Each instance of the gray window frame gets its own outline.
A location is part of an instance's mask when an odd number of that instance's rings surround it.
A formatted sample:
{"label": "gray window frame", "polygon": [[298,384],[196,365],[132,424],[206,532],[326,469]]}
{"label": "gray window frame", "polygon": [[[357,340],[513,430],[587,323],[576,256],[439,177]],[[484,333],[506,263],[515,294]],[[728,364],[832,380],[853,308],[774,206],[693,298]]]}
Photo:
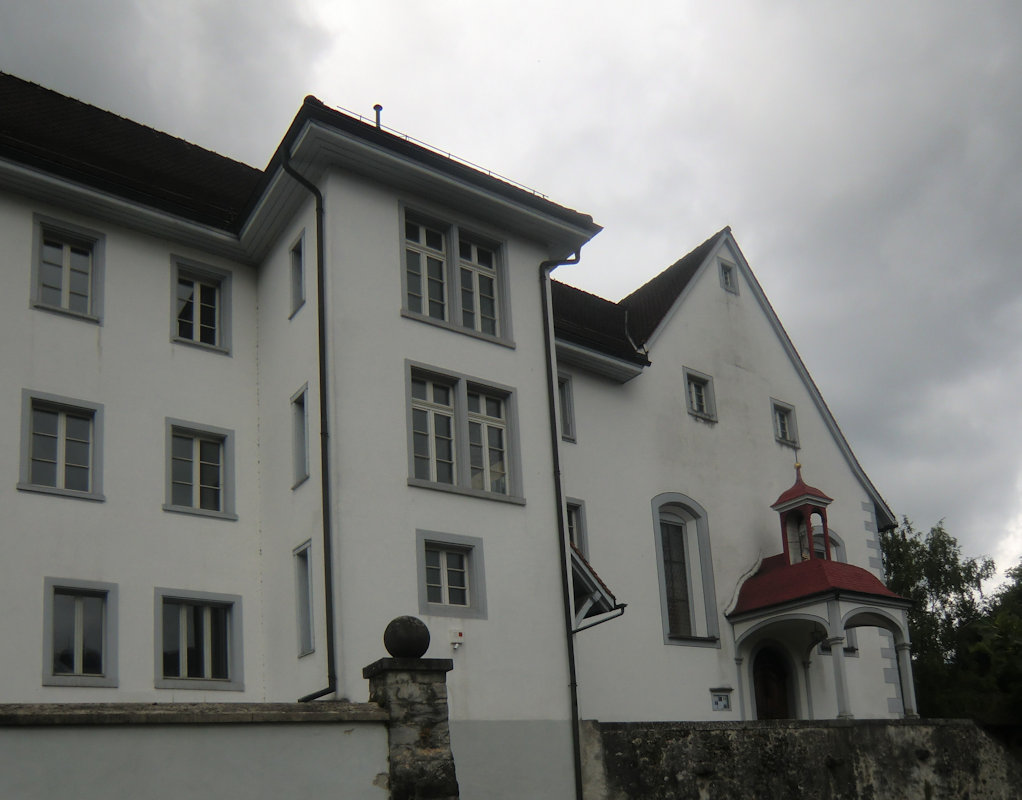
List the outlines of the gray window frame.
{"label": "gray window frame", "polygon": [[[30,301],[31,307],[101,324],[103,319],[106,248],[106,237],[104,233],[84,226],[36,213],[33,217],[33,235]],[[89,312],[84,314],[66,307],[44,303],[41,298],[41,266],[43,237],[48,234],[61,240],[88,246],[91,252]]]}
{"label": "gray window frame", "polygon": [[294,566],[295,582],[296,619],[298,642],[298,657],[300,658],[315,652],[315,623],[313,597],[312,547],[311,540],[307,540],[292,551]]}
{"label": "gray window frame", "polygon": [[[519,429],[516,393],[512,387],[417,362],[405,360],[406,438],[408,465],[408,485],[523,505],[526,500],[522,494],[521,448],[518,433]],[[414,456],[412,380],[417,378],[436,381],[450,387],[453,397],[453,419],[455,466],[455,482],[450,484],[415,477]],[[469,417],[467,397],[470,390],[501,397],[504,403],[505,415],[505,453],[508,490],[507,494],[472,488],[471,483],[469,448]]]}
{"label": "gray window frame", "polygon": [[574,497],[565,497],[565,518],[566,526],[565,530],[570,542],[570,517],[572,508],[576,511],[577,526],[577,537],[578,541],[575,544],[578,549],[587,560],[589,556],[589,546],[587,528],[585,501]]}
{"label": "gray window frame", "polygon": [[[461,618],[487,619],[487,609],[483,542],[482,538],[435,531],[416,529],[416,540],[417,589],[420,614],[424,615]],[[465,554],[469,588],[469,604],[465,606],[429,602],[427,596],[425,552],[431,546],[447,550],[456,550]]]}
{"label": "gray window frame", "polygon": [[724,291],[734,295],[739,295],[738,272],[737,264],[721,259],[718,260],[720,285]]}
{"label": "gray window frame", "polygon": [[292,428],[292,448],[293,478],[292,489],[295,489],[307,481],[310,476],[309,442],[308,399],[308,383],[290,397],[290,404]]}
{"label": "gray window frame", "polygon": [[[712,376],[683,366],[683,371],[685,386],[686,405],[689,415],[708,422],[718,422],[714,385]],[[693,405],[690,387],[693,383],[701,385],[704,391],[704,397],[706,408],[705,412],[698,411]]]}
{"label": "gray window frame", "polygon": [[[44,577],[42,686],[57,686],[115,688],[118,684],[118,585],[114,583],[85,580]],[[104,599],[103,663],[104,675],[78,675],[56,674],[52,673],[54,617],[54,595],[59,591],[80,595],[102,595]]]}
{"label": "gray window frame", "polygon": [[[244,691],[242,613],[242,597],[239,595],[156,587],[154,593],[154,686],[158,689],[178,689],[208,691]],[[163,677],[163,600],[180,601],[195,605],[228,607],[228,679]]]}
{"label": "gray window frame", "polygon": [[[507,269],[507,247],[499,238],[472,227],[445,220],[441,217],[402,206],[400,215],[400,265],[402,296],[402,316],[504,346],[514,347]],[[429,226],[443,233],[445,244],[444,278],[445,292],[445,318],[441,320],[427,313],[410,310],[406,255],[406,222]],[[498,334],[492,335],[466,326],[462,321],[460,257],[459,243],[462,238],[493,251],[495,262],[496,307]]]}
{"label": "gray window frame", "polygon": [[[17,489],[27,491],[102,502],[105,498],[103,491],[103,463],[104,405],[47,393],[22,388],[21,440],[20,447],[20,474]],[[92,432],[90,474],[90,491],[82,491],[31,483],[32,411],[37,404],[63,412],[81,412],[92,417]]]}
{"label": "gray window frame", "polygon": [[[684,494],[673,492],[658,494],[652,499],[651,504],[655,542],[655,556],[659,587],[664,645],[673,645],[720,648],[719,622],[707,514],[703,507]],[[681,516],[687,527],[694,527],[694,534],[685,533],[686,567],[690,576],[697,563],[701,579],[706,635],[684,636],[670,633],[668,602],[661,527],[661,515],[664,511]],[[687,581],[690,597],[693,590],[691,578]],[[692,554],[693,543],[698,552]]]}
{"label": "gray window frame", "polygon": [[[799,440],[797,423],[795,410],[794,406],[786,402],[771,398],[771,424],[775,440],[780,444],[797,449],[799,448]],[[778,423],[778,411],[787,415],[789,431],[789,438],[783,438],[780,434],[780,429]]]}
{"label": "gray window frame", "polygon": [[305,229],[299,235],[292,243],[288,251],[288,258],[290,293],[290,308],[289,319],[293,318],[305,304],[306,298],[305,266],[306,262]]}
{"label": "gray window frame", "polygon": [[[232,337],[232,272],[212,266],[181,256],[171,255],[170,336],[171,342],[225,355],[231,355]],[[217,284],[218,294],[217,344],[210,344],[178,336],[177,289],[180,277]]]}
{"label": "gray window frame", "polygon": [[559,372],[558,377],[558,395],[559,421],[561,428],[561,439],[566,442],[577,443],[577,429],[574,400],[573,378],[569,373]]}
{"label": "gray window frame", "polygon": [[[238,520],[235,505],[235,457],[234,452],[235,434],[233,430],[167,417],[165,423],[165,501],[162,507],[164,511],[231,520]],[[195,437],[215,438],[221,440],[221,468],[222,472],[221,501],[221,510],[215,510],[174,504],[172,489],[172,440],[175,433]]]}

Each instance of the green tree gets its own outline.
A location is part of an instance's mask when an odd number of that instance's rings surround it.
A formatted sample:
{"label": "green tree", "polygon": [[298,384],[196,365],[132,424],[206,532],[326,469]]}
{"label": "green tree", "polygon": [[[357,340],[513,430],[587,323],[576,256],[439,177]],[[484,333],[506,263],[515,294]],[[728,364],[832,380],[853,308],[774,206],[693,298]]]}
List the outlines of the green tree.
{"label": "green tree", "polygon": [[973,649],[982,639],[980,623],[985,622],[988,609],[982,594],[982,582],[994,575],[994,562],[988,558],[964,558],[957,540],[939,522],[924,534],[916,530],[910,520],[903,518],[902,524],[893,530],[881,532],[880,540],[887,585],[893,591],[914,602],[908,617],[913,646],[913,666],[919,710],[923,716],[938,717],[975,716],[977,699],[988,680],[978,670]]}
{"label": "green tree", "polygon": [[974,635],[967,653],[963,653],[961,660],[982,683],[985,690],[980,718],[989,723],[1018,725],[1022,720],[1022,562],[1007,572],[1008,581],[992,596],[987,614],[973,627]]}

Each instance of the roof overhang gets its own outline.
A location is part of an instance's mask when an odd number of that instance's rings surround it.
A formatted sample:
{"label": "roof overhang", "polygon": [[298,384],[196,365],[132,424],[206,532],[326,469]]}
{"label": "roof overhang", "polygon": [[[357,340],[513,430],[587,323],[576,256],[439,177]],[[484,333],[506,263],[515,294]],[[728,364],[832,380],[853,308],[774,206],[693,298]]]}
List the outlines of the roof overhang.
{"label": "roof overhang", "polygon": [[638,364],[614,357],[580,345],[560,339],[555,339],[556,353],[559,364],[573,365],[610,379],[618,383],[625,383],[636,377],[642,373],[643,366]]}

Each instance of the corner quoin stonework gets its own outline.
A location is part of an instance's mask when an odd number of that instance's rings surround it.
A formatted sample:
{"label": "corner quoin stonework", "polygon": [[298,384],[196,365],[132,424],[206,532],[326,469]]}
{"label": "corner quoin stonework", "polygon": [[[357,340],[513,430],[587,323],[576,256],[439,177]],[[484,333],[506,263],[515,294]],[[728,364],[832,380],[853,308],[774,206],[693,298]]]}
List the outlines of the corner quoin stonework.
{"label": "corner quoin stonework", "polygon": [[362,676],[370,681],[370,702],[377,703],[388,712],[389,766],[391,800],[459,800],[459,791],[449,733],[446,674],[454,668],[452,659],[383,658],[364,668]]}

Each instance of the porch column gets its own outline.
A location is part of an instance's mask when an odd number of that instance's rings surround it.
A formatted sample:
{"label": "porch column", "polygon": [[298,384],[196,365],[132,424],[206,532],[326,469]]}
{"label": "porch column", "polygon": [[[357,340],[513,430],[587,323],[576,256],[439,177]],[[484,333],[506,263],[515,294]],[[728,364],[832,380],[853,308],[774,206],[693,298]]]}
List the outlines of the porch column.
{"label": "porch column", "polygon": [[897,656],[905,718],[918,718],[910,654],[912,646],[907,642],[900,642],[895,645]]}
{"label": "porch column", "polygon": [[835,688],[837,697],[838,719],[854,718],[850,708],[845,668],[844,657],[845,638],[840,635],[826,638],[825,643],[830,646],[834,671]]}
{"label": "porch column", "polygon": [[746,711],[746,705],[744,688],[742,664],[744,659],[741,657],[735,657],[736,669],[736,675],[737,691],[741,722],[747,720]]}

